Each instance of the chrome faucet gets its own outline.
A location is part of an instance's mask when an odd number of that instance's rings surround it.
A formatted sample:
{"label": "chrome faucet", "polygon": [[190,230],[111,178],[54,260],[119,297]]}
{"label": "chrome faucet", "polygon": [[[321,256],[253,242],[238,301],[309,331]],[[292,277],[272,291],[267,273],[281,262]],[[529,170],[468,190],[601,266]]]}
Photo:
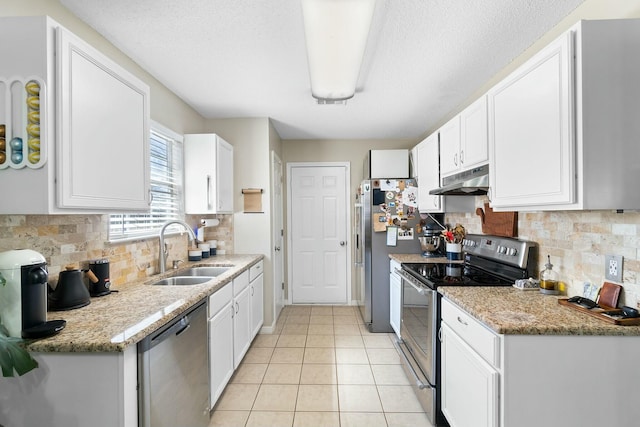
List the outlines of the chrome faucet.
{"label": "chrome faucet", "polygon": [[166,270],[166,263],[168,256],[168,251],[164,239],[164,235],[166,228],[170,225],[175,224],[179,224],[183,226],[189,235],[189,246],[196,243],[197,239],[195,234],[191,228],[186,222],[179,220],[171,220],[164,223],[159,233],[159,273],[164,273]]}

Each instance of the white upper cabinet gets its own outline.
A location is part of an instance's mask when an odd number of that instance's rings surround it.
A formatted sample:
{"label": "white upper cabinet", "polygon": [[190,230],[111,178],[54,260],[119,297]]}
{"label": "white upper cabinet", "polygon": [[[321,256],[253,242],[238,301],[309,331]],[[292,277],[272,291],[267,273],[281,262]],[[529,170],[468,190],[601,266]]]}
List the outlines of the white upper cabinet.
{"label": "white upper cabinet", "polygon": [[218,213],[233,213],[233,146],[217,135],[213,134],[185,134],[184,145],[185,179],[185,205],[186,213],[191,214]]}
{"label": "white upper cabinet", "polygon": [[487,106],[487,98],[485,94],[464,110],[460,115],[460,166],[461,170],[466,170],[487,163],[489,159],[488,148],[488,129]]}
{"label": "white upper cabinet", "polygon": [[440,156],[441,174],[443,177],[458,172],[461,166],[460,157],[460,116],[458,115],[441,127],[438,132],[440,137]]}
{"label": "white upper cabinet", "polygon": [[534,204],[569,204],[574,202],[575,193],[574,176],[575,167],[574,136],[571,125],[573,116],[572,89],[574,85],[572,69],[573,46],[571,33],[567,33],[547,47],[526,64],[496,86],[490,91],[491,147],[493,165],[490,169],[491,195],[492,207]]}
{"label": "white upper cabinet", "polygon": [[444,177],[473,168],[473,167],[488,163],[487,118],[487,105],[486,96],[483,96],[468,107],[455,117],[440,128],[440,149],[441,175]]}
{"label": "white upper cabinet", "polygon": [[150,173],[149,150],[149,87],[70,32],[59,26],[57,33],[57,46],[58,130],[57,134],[58,148],[57,176],[61,183],[58,187],[58,202],[65,207],[132,210],[149,208]]}
{"label": "white upper cabinet", "polygon": [[417,149],[417,153],[419,169],[418,192],[418,210],[422,213],[435,213],[442,212],[443,206],[443,196],[430,195],[429,191],[440,187],[440,179],[438,137],[437,131],[418,144]]}
{"label": "white upper cabinet", "polygon": [[640,174],[637,161],[640,156],[640,120],[636,117],[640,107],[640,86],[637,82],[640,67],[640,27],[640,20],[608,20],[604,21],[582,21],[525,63],[489,92],[490,199],[493,208],[511,210],[626,209],[640,209],[640,194],[637,190]]}
{"label": "white upper cabinet", "polygon": [[3,127],[6,144],[4,162],[0,162],[0,185],[3,189],[3,202],[0,206],[0,214],[31,214],[142,211],[149,209],[149,86],[48,17],[0,17],[0,38],[15,41],[0,46],[0,85],[0,123]]}

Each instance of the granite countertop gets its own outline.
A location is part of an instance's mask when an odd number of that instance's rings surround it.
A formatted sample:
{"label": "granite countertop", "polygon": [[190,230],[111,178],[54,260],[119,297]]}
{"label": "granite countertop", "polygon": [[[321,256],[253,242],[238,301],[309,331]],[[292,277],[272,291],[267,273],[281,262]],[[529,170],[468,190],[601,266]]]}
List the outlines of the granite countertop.
{"label": "granite countertop", "polygon": [[[26,347],[30,352],[121,352],[127,347],[138,342],[151,333],[228,283],[242,272],[263,258],[263,255],[218,255],[207,260],[184,263],[180,269],[174,270],[113,288],[118,291],[102,297],[92,298],[90,304],[82,308],[66,311],[47,312],[47,320],[65,319],[67,323],[65,328],[55,336],[27,342]],[[205,283],[196,285],[164,286],[151,286],[155,281],[175,274],[193,266],[233,266],[229,270]]]}
{"label": "granite countertop", "polygon": [[462,287],[450,286],[437,288],[440,293],[499,334],[514,335],[599,335],[640,336],[640,326],[620,326],[609,323],[560,305],[557,300],[563,297],[544,295],[537,291],[524,291],[509,287]]}
{"label": "granite countertop", "polygon": [[416,254],[389,254],[389,258],[398,262],[403,263],[463,263],[463,260],[450,260],[445,257],[424,257],[420,253]]}

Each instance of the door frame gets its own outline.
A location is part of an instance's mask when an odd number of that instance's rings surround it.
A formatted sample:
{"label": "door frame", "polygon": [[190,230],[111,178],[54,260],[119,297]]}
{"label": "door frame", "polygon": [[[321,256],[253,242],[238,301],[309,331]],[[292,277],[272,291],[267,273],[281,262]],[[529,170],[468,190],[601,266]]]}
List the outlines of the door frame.
{"label": "door frame", "polygon": [[[276,228],[281,224],[276,224],[276,216],[274,213],[276,209],[280,209],[282,233],[284,233],[285,223],[284,201],[285,195],[284,165],[281,159],[273,149],[271,152],[271,168],[272,176],[271,191],[273,203],[271,220],[272,232],[271,238],[273,243],[271,248],[272,258],[274,260],[272,276],[273,284],[273,325],[274,328],[280,313],[277,309],[277,295],[280,294],[282,298],[282,306],[286,305],[286,300],[284,297],[284,281],[286,276],[285,265],[284,245],[285,241],[284,235],[281,236],[281,242],[280,255],[282,259],[282,266],[276,265],[275,246],[277,242],[274,235],[277,231]],[[281,202],[279,206],[275,204],[275,192],[276,180],[275,165],[276,161],[280,163],[281,193]],[[282,267],[280,272],[282,283],[277,283],[278,268]]]}
{"label": "door frame", "polygon": [[351,228],[351,179],[350,162],[286,162],[287,212],[286,211],[287,240],[287,286],[287,296],[285,300],[285,305],[291,305],[292,297],[292,271],[291,267],[292,263],[292,233],[289,231],[292,230],[291,220],[292,216],[292,208],[291,204],[292,196],[291,177],[293,168],[304,167],[345,167],[345,201],[346,210],[345,214],[346,220],[345,227],[345,237],[347,244],[346,282],[347,292],[347,305],[353,305],[352,297],[351,262],[351,247],[352,243]]}

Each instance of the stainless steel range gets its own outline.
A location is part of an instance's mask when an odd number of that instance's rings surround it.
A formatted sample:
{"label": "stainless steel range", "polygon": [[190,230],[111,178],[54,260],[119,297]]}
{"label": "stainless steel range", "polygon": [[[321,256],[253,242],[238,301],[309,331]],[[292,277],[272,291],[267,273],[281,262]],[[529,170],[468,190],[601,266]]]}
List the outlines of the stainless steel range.
{"label": "stainless steel range", "polygon": [[467,235],[463,242],[465,257],[462,263],[442,263],[430,262],[427,258],[425,263],[402,264],[402,269],[396,271],[402,278],[402,318],[400,330],[400,338],[397,342],[397,346],[404,358],[404,366],[408,376],[414,379],[414,389],[431,423],[437,426],[448,426],[440,407],[440,343],[437,337],[440,326],[440,297],[436,289],[441,286],[510,286],[518,279],[536,277],[538,251],[535,243],[509,238],[485,235]]}

